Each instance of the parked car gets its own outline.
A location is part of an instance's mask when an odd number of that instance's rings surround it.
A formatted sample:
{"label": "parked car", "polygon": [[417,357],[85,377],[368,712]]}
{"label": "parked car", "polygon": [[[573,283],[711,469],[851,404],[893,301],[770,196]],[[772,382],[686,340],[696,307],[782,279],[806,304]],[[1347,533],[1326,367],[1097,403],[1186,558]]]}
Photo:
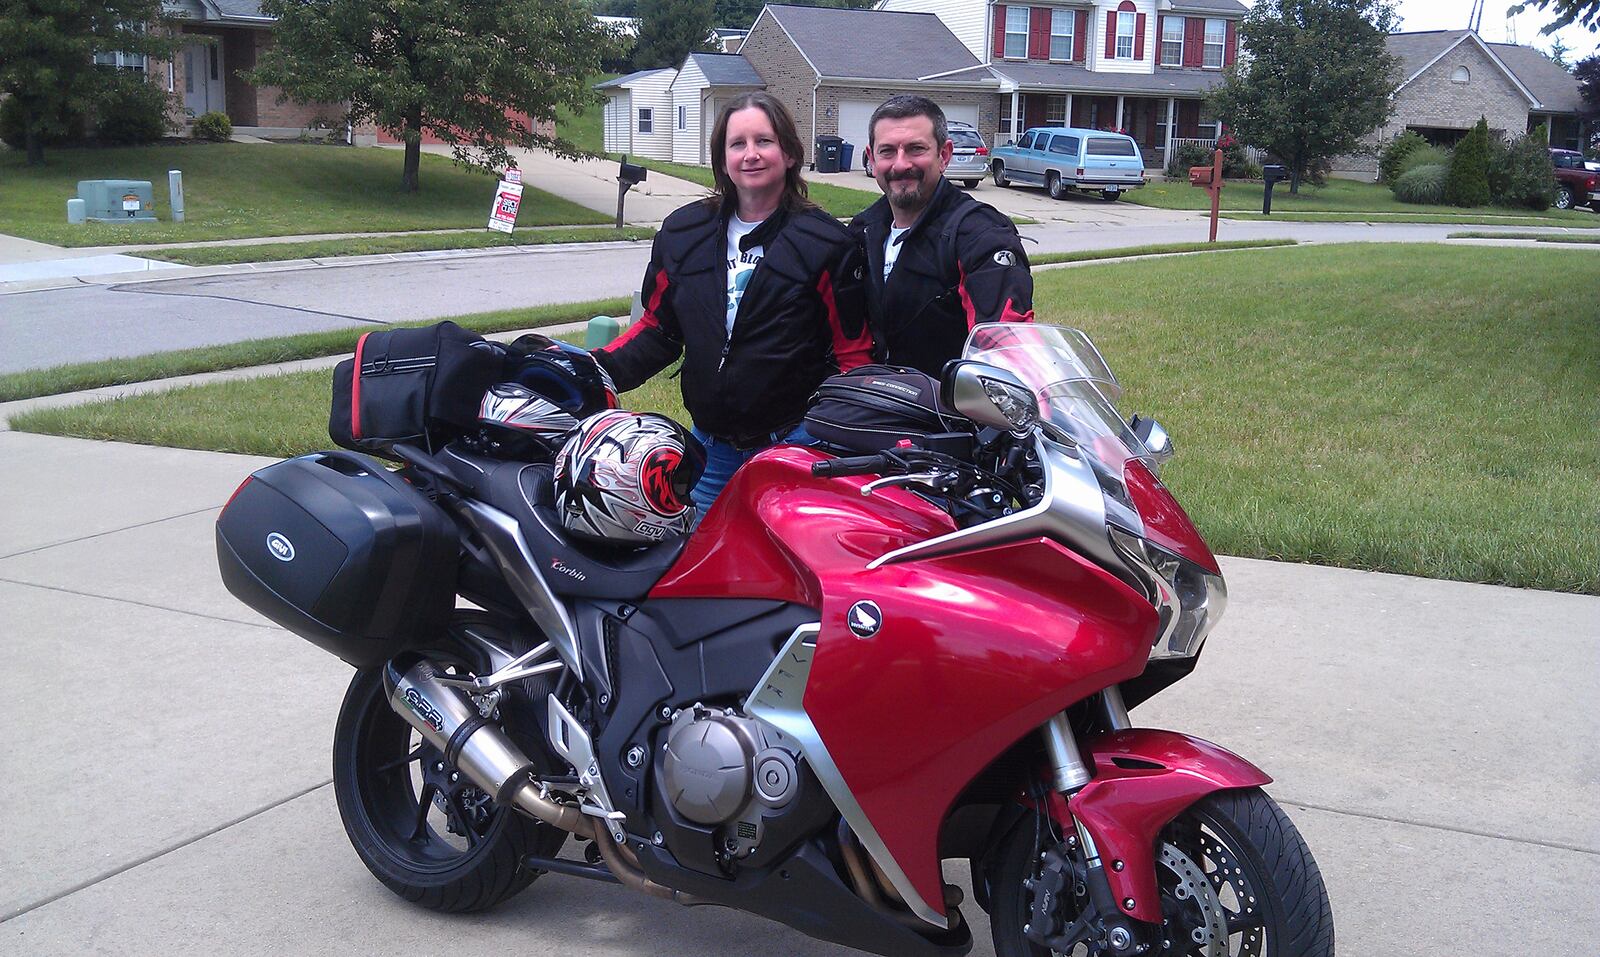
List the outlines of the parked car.
{"label": "parked car", "polygon": [[1027,129],[1017,143],[995,149],[990,158],[990,171],[997,186],[1006,186],[1012,183],[1043,186],[1054,199],[1063,199],[1069,191],[1099,192],[1104,199],[1114,202],[1123,192],[1145,186],[1143,157],[1136,141],[1128,135],[1108,131],[1066,127]]}
{"label": "parked car", "polygon": [[[962,122],[949,122],[947,126],[948,137],[953,147],[952,158],[945,172],[945,178],[958,181],[968,189],[976,188],[988,171],[988,160],[989,150],[975,127]],[[870,149],[865,149],[862,155],[863,169],[869,177],[874,175],[873,160]]]}
{"label": "parked car", "polygon": [[1586,205],[1600,214],[1600,173],[1588,168],[1581,152],[1552,148],[1550,152],[1557,181],[1556,208],[1566,210]]}

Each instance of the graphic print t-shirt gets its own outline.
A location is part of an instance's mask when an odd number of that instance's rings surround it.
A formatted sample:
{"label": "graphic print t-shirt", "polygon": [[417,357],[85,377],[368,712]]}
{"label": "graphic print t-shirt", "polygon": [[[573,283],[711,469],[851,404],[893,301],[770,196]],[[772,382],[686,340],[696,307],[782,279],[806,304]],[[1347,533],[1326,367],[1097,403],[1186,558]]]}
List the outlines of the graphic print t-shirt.
{"label": "graphic print t-shirt", "polygon": [[755,245],[741,251],[739,247],[740,240],[760,226],[762,222],[748,223],[743,221],[736,214],[730,216],[727,232],[727,284],[726,329],[730,338],[740,302],[754,270],[764,256],[764,246]]}

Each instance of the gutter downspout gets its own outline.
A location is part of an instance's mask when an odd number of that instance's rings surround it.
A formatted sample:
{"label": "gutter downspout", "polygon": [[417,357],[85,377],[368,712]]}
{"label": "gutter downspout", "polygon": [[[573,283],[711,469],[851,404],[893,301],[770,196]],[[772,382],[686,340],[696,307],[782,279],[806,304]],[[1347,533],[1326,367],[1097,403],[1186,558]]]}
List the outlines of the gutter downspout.
{"label": "gutter downspout", "polygon": [[822,82],[822,76],[819,72],[811,94],[811,136],[812,167],[814,171],[816,162],[815,143],[818,134],[816,121],[817,117],[817,94]]}

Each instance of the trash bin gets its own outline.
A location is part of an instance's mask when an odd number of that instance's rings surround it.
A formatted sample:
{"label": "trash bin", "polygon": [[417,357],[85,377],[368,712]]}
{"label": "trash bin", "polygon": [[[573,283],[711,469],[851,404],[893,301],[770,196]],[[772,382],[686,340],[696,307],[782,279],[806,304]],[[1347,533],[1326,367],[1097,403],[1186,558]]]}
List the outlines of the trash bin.
{"label": "trash bin", "polygon": [[815,171],[819,173],[836,173],[840,171],[840,154],[843,141],[841,137],[826,134],[816,137],[815,143],[814,166]]}
{"label": "trash bin", "polygon": [[846,172],[852,169],[853,155],[854,147],[852,143],[846,142],[841,142],[840,153],[839,170]]}

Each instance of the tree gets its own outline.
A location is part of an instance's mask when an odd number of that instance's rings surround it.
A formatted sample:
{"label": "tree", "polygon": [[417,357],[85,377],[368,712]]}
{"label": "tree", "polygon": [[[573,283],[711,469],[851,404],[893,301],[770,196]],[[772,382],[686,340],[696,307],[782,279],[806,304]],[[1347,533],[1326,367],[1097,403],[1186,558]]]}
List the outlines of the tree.
{"label": "tree", "polygon": [[573,157],[578,151],[567,140],[539,131],[539,124],[553,122],[558,105],[580,112],[594,99],[589,85],[608,41],[589,14],[574,0],[501,0],[465,3],[449,0],[261,0],[263,13],[277,18],[276,43],[261,54],[251,82],[281,87],[286,97],[308,102],[348,103],[351,122],[370,120],[406,144],[401,189],[418,192],[421,139],[426,132],[451,145],[456,162],[487,170],[503,168],[510,160],[507,146],[548,149]]}
{"label": "tree", "polygon": [[95,68],[94,55],[99,52],[119,52],[169,57],[175,45],[171,38],[151,28],[161,19],[161,0],[0,0],[0,92],[16,100],[21,116],[28,165],[43,164],[45,139],[63,115],[84,114],[117,79],[113,71]]}
{"label": "tree", "polygon": [[1486,206],[1491,198],[1488,177],[1489,151],[1489,135],[1486,119],[1481,119],[1457,145],[1453,153],[1445,183],[1444,200],[1447,204],[1462,207]]}
{"label": "tree", "polygon": [[1526,0],[1508,8],[1507,17],[1519,15],[1530,8],[1553,13],[1555,19],[1540,30],[1541,34],[1548,35],[1575,24],[1591,31],[1600,31],[1600,0]]}
{"label": "tree", "polygon": [[636,68],[678,67],[690,52],[711,52],[717,48],[710,42],[713,26],[714,0],[639,0],[638,7],[641,21],[635,63]]}
{"label": "tree", "polygon": [[1579,83],[1581,96],[1585,106],[1585,118],[1592,123],[1600,120],[1600,53],[1581,59],[1572,69]]}
{"label": "tree", "polygon": [[1572,50],[1557,36],[1552,40],[1549,54],[1550,58],[1565,69],[1570,70],[1572,66],[1568,58]]}
{"label": "tree", "polygon": [[1385,36],[1397,21],[1388,0],[1258,0],[1240,27],[1240,39],[1249,55],[1228,70],[1209,98],[1213,111],[1241,140],[1269,150],[1289,167],[1291,192],[1296,192],[1312,164],[1358,149],[1362,138],[1383,124],[1392,113],[1391,96],[1398,84],[1399,61],[1387,51]]}

